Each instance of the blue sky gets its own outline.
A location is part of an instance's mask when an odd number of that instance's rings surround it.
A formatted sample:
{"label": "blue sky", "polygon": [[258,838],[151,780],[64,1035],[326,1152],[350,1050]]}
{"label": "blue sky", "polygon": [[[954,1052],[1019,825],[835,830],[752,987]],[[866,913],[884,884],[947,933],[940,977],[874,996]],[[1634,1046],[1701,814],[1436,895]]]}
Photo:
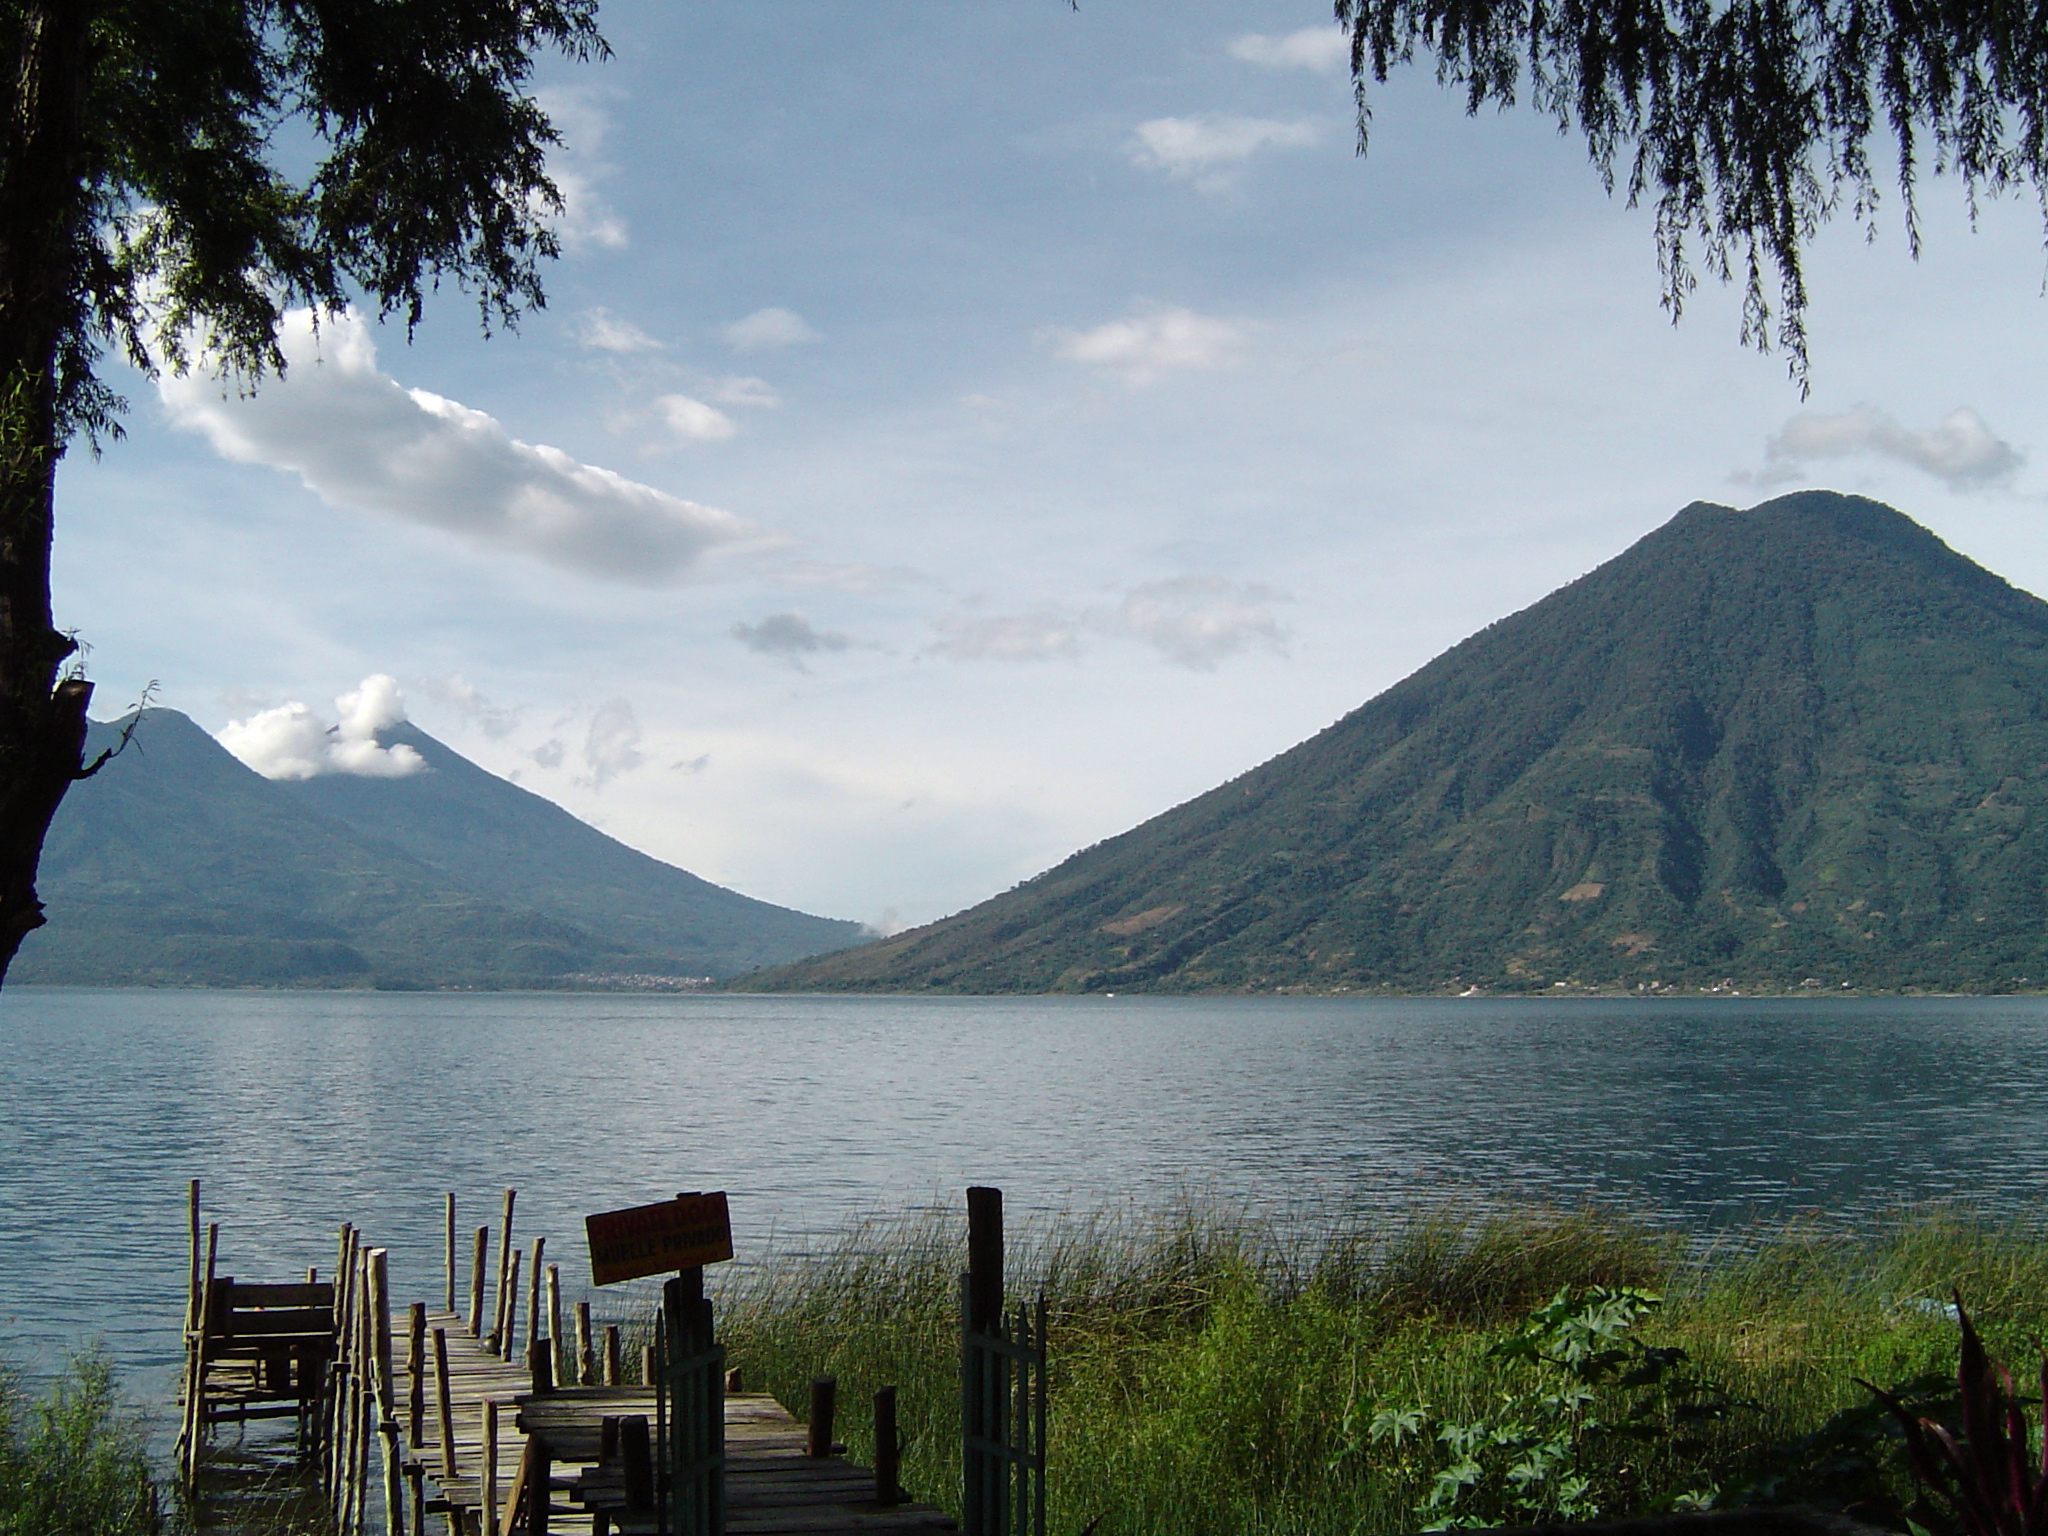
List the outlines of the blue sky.
{"label": "blue sky", "polygon": [[980,899],[1289,747],[1465,636],[1605,560],[1696,498],[1740,504],[1815,483],[1882,497],[2021,586],[2048,592],[2040,466],[2048,328],[2039,215],[2022,201],[1989,204],[1973,234],[1954,188],[1930,185],[1917,264],[1888,209],[1874,241],[1838,224],[1812,252],[1812,397],[1737,340],[1737,296],[1706,284],[1675,328],[1662,310],[1649,215],[1606,198],[1579,145],[1530,113],[1470,118],[1419,71],[1379,91],[1371,156],[1354,156],[1350,84],[1323,4],[775,0],[766,6],[639,0],[604,6],[610,64],[546,67],[539,84],[568,140],[553,165],[570,199],[546,311],[487,341],[459,293],[440,297],[414,341],[353,316],[294,332],[292,373],[244,401],[209,380],[123,380],[130,435],[98,460],[76,451],[59,476],[59,619],[86,639],[108,717],[145,685],[258,758],[306,722],[367,721],[365,677],[392,676],[424,729],[638,847],[756,896],[886,926],[922,922]]}

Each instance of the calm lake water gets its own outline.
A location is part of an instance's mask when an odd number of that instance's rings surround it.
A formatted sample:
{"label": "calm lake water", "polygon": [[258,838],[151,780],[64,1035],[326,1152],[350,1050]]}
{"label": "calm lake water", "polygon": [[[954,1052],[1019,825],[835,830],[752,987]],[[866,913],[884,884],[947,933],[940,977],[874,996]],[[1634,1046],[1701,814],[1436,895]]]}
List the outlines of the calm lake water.
{"label": "calm lake water", "polygon": [[955,999],[135,992],[16,988],[0,995],[0,1354],[39,1370],[83,1337],[104,1337],[138,1396],[167,1404],[184,1304],[184,1182],[202,1178],[208,1216],[223,1223],[221,1271],[270,1280],[331,1263],[335,1227],[349,1219],[390,1248],[401,1300],[439,1294],[441,1191],[454,1189],[465,1231],[493,1218],[502,1186],[520,1189],[515,1239],[545,1233],[567,1280],[585,1275],[581,1216],[694,1188],[729,1190],[740,1256],[806,1245],[868,1214],[959,1198],[969,1182],[1003,1186],[1015,1221],[1055,1210],[1162,1206],[1191,1191],[1310,1219],[1328,1209],[1396,1210],[1461,1198],[1611,1202],[1698,1230],[1803,1212],[1863,1222],[1902,1202],[1961,1197],[1995,1211],[2033,1211],[2048,1172],[2048,1000],[1381,1000]]}

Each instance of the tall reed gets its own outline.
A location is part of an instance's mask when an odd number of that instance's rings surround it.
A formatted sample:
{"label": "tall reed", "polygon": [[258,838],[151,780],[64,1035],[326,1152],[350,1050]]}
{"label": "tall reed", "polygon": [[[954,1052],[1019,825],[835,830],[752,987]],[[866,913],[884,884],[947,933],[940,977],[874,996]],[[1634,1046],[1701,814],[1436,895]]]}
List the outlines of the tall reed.
{"label": "tall reed", "polygon": [[[1953,1368],[1956,1330],[1941,1301],[1958,1285],[1993,1344],[2013,1354],[2031,1332],[2048,1331],[2048,1236],[1944,1211],[1908,1212],[1862,1235],[1798,1226],[1735,1233],[1708,1247],[1607,1212],[1445,1210],[1401,1222],[1363,1221],[1313,1231],[1195,1202],[1156,1216],[1080,1216],[1031,1226],[1012,1239],[1011,1294],[1046,1294],[1052,1320],[1049,1504],[1054,1531],[1117,1533],[1388,1533],[1415,1530],[1434,1451],[1360,1450],[1360,1415],[1378,1405],[1426,1402],[1438,1415],[1479,1414],[1528,1384],[1488,1346],[1561,1289],[1602,1285],[1647,1288],[1667,1298],[1643,1329],[1647,1341],[1679,1349],[1744,1406],[1690,1439],[1648,1445],[1611,1471],[1603,1515],[1641,1514],[1709,1484],[1725,1499],[1761,1492],[1820,1497],[1798,1442],[1865,1399],[1852,1377],[1887,1383]],[[801,1412],[813,1376],[837,1377],[843,1438],[858,1461],[872,1458],[864,1404],[877,1386],[898,1386],[906,1483],[916,1496],[952,1508],[957,1487],[957,1275],[965,1263],[961,1223],[950,1214],[920,1213],[862,1223],[820,1254],[755,1266],[731,1279],[720,1300],[728,1354],[754,1384]],[[1871,1491],[1905,1492],[1894,1463],[1870,1473]]]}

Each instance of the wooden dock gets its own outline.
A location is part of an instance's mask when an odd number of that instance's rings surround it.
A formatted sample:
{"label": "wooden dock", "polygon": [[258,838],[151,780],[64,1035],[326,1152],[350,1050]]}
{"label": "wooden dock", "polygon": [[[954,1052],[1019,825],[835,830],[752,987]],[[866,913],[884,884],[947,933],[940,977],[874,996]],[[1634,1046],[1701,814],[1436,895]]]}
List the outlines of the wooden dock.
{"label": "wooden dock", "polygon": [[[659,1418],[655,1391],[643,1385],[563,1387],[535,1396],[530,1373],[486,1349],[457,1315],[440,1310],[425,1316],[428,1339],[438,1330],[447,1350],[452,1459],[444,1452],[435,1348],[429,1344],[420,1376],[394,1361],[394,1396],[403,1407],[404,1480],[421,1492],[410,1500],[419,1514],[446,1518],[449,1530],[469,1536],[505,1536],[532,1529],[533,1500],[524,1486],[514,1489],[521,1467],[534,1467],[529,1441],[545,1446],[549,1488],[546,1531],[580,1532],[607,1529],[617,1536],[655,1536],[660,1524],[653,1510],[630,1510],[623,1466],[605,1459],[605,1421],[637,1418],[651,1428]],[[727,1532],[735,1536],[810,1536],[849,1531],[889,1536],[957,1530],[954,1520],[929,1504],[878,1502],[875,1474],[838,1456],[809,1457],[806,1429],[767,1393],[728,1393],[725,1402]],[[410,1316],[392,1317],[394,1335],[409,1334]]]}
{"label": "wooden dock", "polygon": [[[292,1416],[304,1464],[317,1479],[337,1536],[671,1536],[672,1527],[742,1536],[908,1535],[959,1530],[953,1518],[897,1488],[896,1389],[885,1386],[874,1400],[878,1469],[854,1465],[832,1441],[833,1383],[815,1381],[807,1426],[767,1394],[743,1392],[716,1343],[699,1260],[666,1283],[663,1308],[630,1381],[618,1326],[594,1336],[588,1303],[564,1310],[559,1265],[546,1263],[544,1237],[522,1254],[511,1237],[515,1191],[506,1190],[494,1267],[490,1228],[479,1227],[460,1267],[453,1195],[447,1196],[445,1289],[436,1306],[391,1295],[389,1253],[351,1225],[339,1230],[331,1277],[252,1284],[217,1275],[218,1226],[201,1229],[197,1180],[190,1189],[191,1263],[181,1469],[195,1485],[212,1425]],[[968,1272],[963,1276],[962,1492],[969,1530],[1000,1536],[1044,1535],[1044,1305],[1005,1322],[999,1191],[969,1190]],[[714,1201],[722,1224],[724,1195],[677,1197],[677,1208]],[[496,1267],[493,1306],[485,1307],[488,1271]]]}

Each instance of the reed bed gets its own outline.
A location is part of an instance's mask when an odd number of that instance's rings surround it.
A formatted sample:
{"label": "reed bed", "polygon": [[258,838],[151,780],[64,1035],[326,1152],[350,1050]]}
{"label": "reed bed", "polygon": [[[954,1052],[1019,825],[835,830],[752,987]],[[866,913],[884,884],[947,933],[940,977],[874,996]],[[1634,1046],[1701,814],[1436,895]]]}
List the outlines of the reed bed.
{"label": "reed bed", "polygon": [[92,1351],[74,1357],[66,1371],[37,1395],[14,1373],[0,1370],[0,1536],[153,1536],[165,1526],[142,1428],[121,1404],[109,1364],[103,1355]]}
{"label": "reed bed", "polygon": [[[1691,1373],[1714,1383],[1729,1406],[1722,1417],[1683,1432],[1586,1452],[1589,1498],[1603,1516],[1637,1515],[1699,1502],[1846,1502],[1872,1494],[1912,1495],[1857,1376],[1885,1385],[1953,1370],[1957,1330],[1944,1304],[1959,1289],[1995,1351],[2021,1365],[2048,1324],[2048,1233],[1944,1210],[1903,1211],[1874,1231],[1848,1233],[1800,1224],[1732,1233],[1707,1246],[1612,1212],[1446,1210],[1401,1222],[1365,1221],[1317,1231],[1194,1202],[1158,1216],[1081,1216],[1037,1224],[1011,1237],[1011,1295],[1046,1294],[1052,1325],[1049,1526],[1063,1536],[1399,1533],[1430,1524],[1419,1511],[1446,1454],[1426,1436],[1399,1446],[1371,1441],[1364,1428],[1378,1409],[1426,1406],[1431,1423],[1481,1417],[1534,1392],[1533,1367],[1489,1352],[1559,1290],[1626,1286],[1664,1298],[1634,1332],[1648,1346],[1683,1349]],[[919,1212],[864,1222],[822,1253],[752,1266],[720,1295],[721,1335],[748,1382],[801,1411],[812,1377],[837,1377],[842,1433],[855,1460],[872,1460],[864,1405],[877,1386],[898,1386],[906,1485],[919,1497],[953,1508],[957,1483],[957,1280],[965,1255],[957,1216]]]}

